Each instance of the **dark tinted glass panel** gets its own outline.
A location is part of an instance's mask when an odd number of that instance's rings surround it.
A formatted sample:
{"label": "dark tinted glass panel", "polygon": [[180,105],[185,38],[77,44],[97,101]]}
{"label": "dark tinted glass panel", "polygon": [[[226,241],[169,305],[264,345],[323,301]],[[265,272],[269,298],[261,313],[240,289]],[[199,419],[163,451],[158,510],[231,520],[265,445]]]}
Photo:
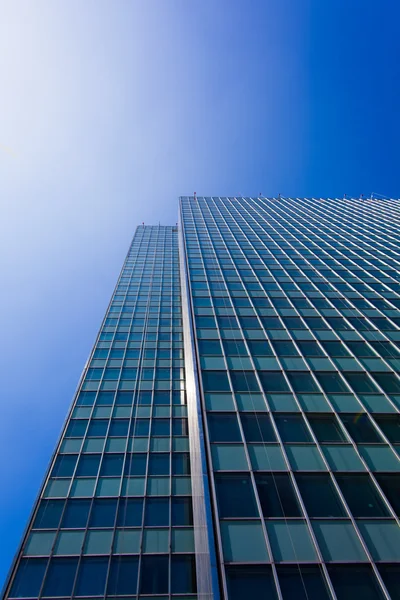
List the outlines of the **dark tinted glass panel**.
{"label": "dark tinted glass panel", "polygon": [[86,527],[87,522],[91,505],[91,500],[87,499],[81,500],[68,500],[65,511],[63,516],[62,525],[63,528],[82,528]]}
{"label": "dark tinted glass panel", "polygon": [[202,374],[203,380],[203,384],[205,392],[218,391],[230,391],[229,381],[227,375],[224,371],[203,371]]}
{"label": "dark tinted glass panel", "polygon": [[384,434],[388,439],[392,443],[400,443],[400,417],[396,415],[391,416],[383,417],[375,417],[375,420]]}
{"label": "dark tinted glass panel", "polygon": [[193,523],[192,498],[185,498],[173,497],[171,501],[171,517],[172,525],[192,525]]}
{"label": "dark tinted glass panel", "polygon": [[253,371],[230,371],[231,380],[234,391],[256,392],[260,391],[258,383],[255,375]]}
{"label": "dark tinted glass panel", "polygon": [[227,414],[208,414],[208,422],[210,437],[211,441],[216,442],[223,441],[241,441],[241,437],[237,418],[235,414],[225,413]]}
{"label": "dark tinted glass panel", "polygon": [[282,373],[278,371],[259,371],[259,375],[261,383],[265,392],[267,393],[280,392],[290,392],[289,387]]}
{"label": "dark tinted glass panel", "polygon": [[190,457],[189,453],[173,453],[172,458],[172,475],[186,475],[190,474]]}
{"label": "dark tinted glass panel", "polygon": [[315,373],[317,379],[325,393],[349,393],[350,391],[348,387],[340,377],[338,373],[331,373],[329,372],[325,373],[319,372]]}
{"label": "dark tinted glass panel", "polygon": [[383,600],[384,596],[380,590],[378,583],[370,567],[366,565],[343,565],[339,566],[328,566],[328,571],[338,600],[354,600],[354,598],[359,598],[363,600]]}
{"label": "dark tinted glass panel", "polygon": [[42,583],[47,564],[47,559],[30,559],[21,560],[10,591],[10,596],[13,597],[22,598],[37,597],[39,593]]}
{"label": "dark tinted glass panel", "polygon": [[257,475],[255,476],[258,493],[263,512],[265,518],[272,517],[297,517],[301,516],[301,512],[289,475],[278,473],[277,474]]}
{"label": "dark tinted glass panel", "polygon": [[277,565],[277,571],[283,600],[330,600],[331,597],[328,591],[326,583],[321,568],[317,566],[283,566]]}
{"label": "dark tinted glass panel", "polygon": [[312,441],[312,439],[306,425],[305,421],[301,415],[275,415],[275,422],[277,426],[283,442],[307,442]]}
{"label": "dark tinted glass panel", "polygon": [[245,474],[239,475],[220,475],[215,478],[218,505],[220,517],[253,517],[258,516],[258,512],[252,485],[249,475]]}
{"label": "dark tinted glass panel", "polygon": [[217,340],[198,340],[199,350],[201,355],[222,355],[222,350],[220,342]]}
{"label": "dark tinted glass panel", "polygon": [[126,459],[124,472],[126,476],[144,475],[146,472],[147,454],[135,453],[127,454]]}
{"label": "dark tinted glass panel", "polygon": [[123,437],[127,436],[129,427],[129,420],[121,419],[116,419],[111,421],[109,432],[109,436],[114,437]]}
{"label": "dark tinted glass panel", "polygon": [[324,352],[316,342],[312,341],[297,341],[297,344],[303,356],[308,357],[314,357],[325,356]]}
{"label": "dark tinted glass panel", "polygon": [[257,566],[259,567],[248,566],[226,567],[226,572],[229,600],[242,600],[245,598],[261,600],[277,600],[277,595],[270,566]]}
{"label": "dark tinted glass panel", "polygon": [[318,387],[311,374],[312,373],[298,371],[300,372],[287,372],[287,376],[292,387],[295,392],[302,393],[307,393],[318,392],[320,391]]}
{"label": "dark tinted glass panel", "polygon": [[400,394],[400,381],[394,374],[388,373],[372,373],[373,377],[383,390],[385,393],[392,394],[392,393],[396,394]]}
{"label": "dark tinted glass panel", "polygon": [[94,501],[90,517],[89,527],[113,527],[115,520],[117,505],[117,500],[112,499],[98,499]]}
{"label": "dark tinted glass panel", "polygon": [[337,420],[333,417],[321,417],[310,416],[308,419],[310,424],[317,439],[320,443],[337,442],[343,441],[346,439],[344,433],[343,433]]}
{"label": "dark tinted glass panel", "polygon": [[94,420],[91,420],[90,424],[89,425],[87,436],[90,437],[104,437],[106,434],[109,423],[109,421],[107,420],[103,420],[98,419]]}
{"label": "dark tinted glass panel", "polygon": [[70,596],[71,594],[78,563],[78,558],[52,558],[46,577],[43,593],[44,596]]}
{"label": "dark tinted glass panel", "polygon": [[141,571],[140,594],[159,594],[168,593],[168,556],[143,556],[141,566]]}
{"label": "dark tinted glass panel", "polygon": [[82,454],[78,463],[76,474],[78,476],[97,476],[98,471],[100,463],[101,455],[99,454]]}
{"label": "dark tinted glass panel", "polygon": [[388,591],[392,600],[400,600],[400,565],[378,565],[379,572]]}
{"label": "dark tinted glass panel", "polygon": [[272,442],[276,441],[276,437],[272,427],[271,421],[269,416],[261,413],[247,414],[241,413],[241,420],[245,438],[247,442],[256,442],[261,441],[268,442]]}
{"label": "dark tinted glass panel", "polygon": [[379,393],[378,388],[374,384],[372,380],[366,374],[362,373],[348,373],[344,372],[344,376],[350,385],[356,393]]}
{"label": "dark tinted glass panel", "polygon": [[108,596],[119,595],[135,595],[137,587],[138,567],[138,557],[114,557],[111,562],[107,590]]}
{"label": "dark tinted glass panel", "polygon": [[104,595],[104,590],[108,566],[108,558],[83,558],[80,565],[77,582],[75,590],[75,595],[83,596],[100,595]]}
{"label": "dark tinted glass panel", "polygon": [[382,474],[376,473],[375,476],[379,485],[384,493],[386,497],[389,501],[392,507],[398,516],[400,516],[400,474]]}
{"label": "dark tinted glass panel", "polygon": [[296,480],[309,517],[341,517],[346,515],[345,510],[335,489],[329,475],[325,474],[312,475],[304,474],[297,474]]}
{"label": "dark tinted glass panel", "polygon": [[75,467],[77,461],[78,455],[59,455],[56,459],[55,463],[51,472],[51,477],[72,477]]}
{"label": "dark tinted glass panel", "polygon": [[273,341],[272,343],[275,351],[278,356],[299,356],[299,354],[296,348],[293,343],[294,342],[288,341]]}
{"label": "dark tinted glass panel", "polygon": [[321,344],[326,352],[329,356],[340,357],[347,357],[351,356],[351,355],[344,345],[338,341],[327,341],[321,340]]}
{"label": "dark tinted glass panel", "polygon": [[141,526],[142,522],[143,504],[143,499],[131,499],[121,498],[119,505],[118,511],[117,524],[120,528],[125,526],[130,527]]}
{"label": "dark tinted glass panel", "polygon": [[196,582],[195,561],[194,556],[185,556],[176,554],[171,556],[171,593],[196,593]]}
{"label": "dark tinted glass panel", "polygon": [[170,471],[170,457],[169,453],[154,453],[150,455],[149,460],[148,475],[169,475]]}
{"label": "dark tinted glass panel", "polygon": [[341,419],[350,435],[356,443],[378,443],[383,441],[378,434],[375,428],[371,423],[367,415],[365,414],[354,414],[350,415],[346,414],[347,415],[341,415]]}
{"label": "dark tinted glass panel", "polygon": [[253,356],[272,356],[274,354],[270,345],[267,341],[248,340],[248,344],[250,351]]}
{"label": "dark tinted glass panel", "polygon": [[169,526],[169,498],[146,498],[145,515],[145,526]]}
{"label": "dark tinted glass panel", "polygon": [[224,340],[223,343],[225,352],[227,356],[247,356],[248,354],[246,347],[243,341],[238,340],[233,341],[229,340]]}
{"label": "dark tinted glass panel", "polygon": [[68,425],[65,435],[65,437],[83,437],[85,433],[88,421],[87,419],[83,420],[71,419],[71,420]]}
{"label": "dark tinted glass panel", "polygon": [[35,518],[33,527],[46,529],[50,528],[57,528],[59,524],[61,516],[64,506],[64,500],[41,500],[38,511]]}
{"label": "dark tinted glass panel", "polygon": [[336,475],[336,479],[353,516],[356,517],[378,517],[387,516],[389,513],[380,497],[378,492],[369,476],[365,475],[351,474],[353,475]]}
{"label": "dark tinted glass panel", "polygon": [[103,459],[101,469],[101,473],[100,471],[101,476],[121,476],[122,472],[124,458],[124,454],[111,454],[109,455],[105,455]]}

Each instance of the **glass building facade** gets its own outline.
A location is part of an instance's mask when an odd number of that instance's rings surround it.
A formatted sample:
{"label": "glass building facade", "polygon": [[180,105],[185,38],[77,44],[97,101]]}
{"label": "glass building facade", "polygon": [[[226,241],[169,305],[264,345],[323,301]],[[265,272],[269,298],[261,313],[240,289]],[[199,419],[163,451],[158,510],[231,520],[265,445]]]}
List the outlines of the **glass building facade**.
{"label": "glass building facade", "polygon": [[179,227],[138,227],[41,493],[5,587],[5,598],[139,598],[195,600],[380,600],[400,599],[400,203],[394,200],[181,197]]}

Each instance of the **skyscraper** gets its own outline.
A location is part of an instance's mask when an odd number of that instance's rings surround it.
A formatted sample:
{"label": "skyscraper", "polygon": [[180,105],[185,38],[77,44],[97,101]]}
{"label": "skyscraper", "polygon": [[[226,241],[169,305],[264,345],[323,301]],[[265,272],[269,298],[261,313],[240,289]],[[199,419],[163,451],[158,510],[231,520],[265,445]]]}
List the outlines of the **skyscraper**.
{"label": "skyscraper", "polygon": [[60,441],[5,588],[5,598],[139,598],[195,600],[283,599],[288,600],[399,599],[400,579],[400,271],[400,203],[395,200],[182,197],[180,201],[180,227],[138,227],[93,350],[84,372]]}

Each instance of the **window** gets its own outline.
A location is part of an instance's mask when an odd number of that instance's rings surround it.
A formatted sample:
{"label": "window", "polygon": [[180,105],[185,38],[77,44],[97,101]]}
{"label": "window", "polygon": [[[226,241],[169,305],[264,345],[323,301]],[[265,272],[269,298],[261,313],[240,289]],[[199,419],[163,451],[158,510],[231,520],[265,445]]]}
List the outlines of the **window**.
{"label": "window", "polygon": [[100,476],[114,476],[118,477],[122,474],[122,470],[124,458],[124,454],[112,454],[108,455],[105,455],[102,462],[101,471]]}
{"label": "window", "polygon": [[235,341],[228,340],[224,340],[223,343],[225,352],[227,356],[249,356],[245,345],[243,341],[239,340]]}
{"label": "window", "polygon": [[257,442],[261,441],[268,442],[276,442],[276,437],[273,430],[270,418],[268,415],[258,413],[252,414],[247,414],[241,413],[241,420],[245,438],[247,442]]}
{"label": "window", "polygon": [[35,518],[33,527],[37,529],[47,529],[58,528],[61,516],[64,506],[64,500],[41,500],[37,513]]}
{"label": "window", "polygon": [[300,492],[308,514],[311,517],[341,517],[346,515],[344,508],[328,474],[297,474],[296,479]]}
{"label": "window", "polygon": [[168,593],[168,556],[153,556],[146,555],[142,556],[141,571],[140,594],[164,594]]}
{"label": "window", "polygon": [[57,455],[57,457],[51,473],[51,477],[72,477],[75,467],[77,461],[78,455],[68,454]]}
{"label": "window", "polygon": [[349,389],[341,378],[338,373],[332,372],[316,372],[315,374],[317,379],[325,393],[329,394],[332,393],[349,393]]}
{"label": "window", "polygon": [[258,383],[255,375],[253,371],[235,371],[231,370],[230,373],[233,388],[236,393],[241,391],[248,392],[258,392],[260,391]]}
{"label": "window", "polygon": [[297,344],[303,356],[308,357],[324,357],[325,354],[318,344],[314,341],[302,341],[298,340]]}
{"label": "window", "polygon": [[26,558],[21,560],[10,591],[10,597],[22,598],[37,597],[41,587],[47,564],[47,559],[38,559]]}
{"label": "window", "polygon": [[203,370],[202,372],[203,384],[205,392],[219,391],[225,392],[226,391],[230,391],[229,383],[227,375],[225,371],[211,371]]}
{"label": "window", "polygon": [[146,471],[147,454],[138,453],[126,454],[126,459],[124,472],[126,477],[127,476],[144,475]]}
{"label": "window", "polygon": [[342,414],[341,419],[349,434],[356,443],[382,443],[383,441],[378,434],[375,428],[368,417],[364,412],[359,414]]}
{"label": "window", "polygon": [[43,593],[44,596],[69,596],[71,595],[78,562],[78,558],[52,558],[46,577]]}
{"label": "window", "polygon": [[136,593],[138,572],[138,557],[123,557],[113,557],[111,561],[107,590],[107,594],[110,596],[119,595],[135,595]]}
{"label": "window", "polygon": [[248,344],[250,351],[253,356],[273,356],[274,354],[270,345],[267,341],[255,340],[248,340]]}
{"label": "window", "polygon": [[75,595],[81,596],[104,595],[104,590],[108,565],[108,558],[83,558],[80,565],[75,591]]}
{"label": "window", "polygon": [[105,499],[96,499],[93,504],[90,518],[89,527],[113,527],[115,520],[117,505],[117,500]]}
{"label": "window", "polygon": [[400,417],[396,415],[392,415],[394,416],[374,417],[374,418],[377,423],[384,434],[391,443],[400,443]]}
{"label": "window", "polygon": [[322,570],[319,566],[297,565],[299,566],[277,565],[277,571],[283,600],[292,600],[296,597],[296,600],[329,600],[331,596],[328,591],[327,585],[322,574]]}
{"label": "window", "polygon": [[245,474],[236,474],[234,475],[216,475],[215,480],[219,513],[221,518],[240,517],[254,517],[258,516],[258,512],[255,499],[252,483],[249,475]]}
{"label": "window", "polygon": [[352,514],[355,518],[362,517],[383,517],[389,514],[378,492],[369,476],[361,474],[357,475],[356,474],[346,475],[336,475],[336,479]]}
{"label": "window", "polygon": [[270,566],[262,566],[244,566],[226,567],[226,572],[229,600],[242,600],[246,598],[277,600],[277,595]]}
{"label": "window", "polygon": [[202,340],[198,340],[199,351],[201,355],[222,355],[222,350],[220,342],[217,340]]}
{"label": "window", "polygon": [[101,455],[99,454],[82,454],[79,461],[76,473],[77,476],[97,476],[98,471],[100,463]]}
{"label": "window", "polygon": [[196,593],[196,581],[195,560],[193,556],[174,554],[171,557],[171,593],[182,594]]}
{"label": "window", "polygon": [[350,385],[356,393],[379,393],[379,391],[376,387],[373,382],[366,373],[350,373],[344,372],[343,374],[345,378]]}
{"label": "window", "polygon": [[296,348],[293,343],[294,342],[288,341],[273,341],[272,343],[276,353],[279,356],[299,356],[299,354]]}
{"label": "window", "polygon": [[332,416],[323,417],[309,416],[308,419],[315,436],[320,443],[339,442],[347,441],[342,431],[336,418]]}
{"label": "window", "polygon": [[375,476],[378,483],[392,507],[398,516],[400,516],[400,474],[381,474],[377,473]]}
{"label": "window", "polygon": [[121,498],[120,501],[118,511],[117,526],[122,527],[139,527],[142,525],[143,503],[143,498],[133,499]]}
{"label": "window", "polygon": [[363,600],[383,600],[384,597],[370,566],[364,565],[328,565],[328,571],[338,600],[349,600],[353,599],[355,594]]}
{"label": "window", "polygon": [[87,522],[91,505],[91,500],[87,499],[83,499],[81,500],[68,500],[67,503],[62,522],[62,528],[82,528],[86,527]]}
{"label": "window", "polygon": [[255,476],[258,494],[263,512],[264,518],[273,517],[297,517],[301,516],[301,512],[289,475],[280,473],[258,475]]}
{"label": "window", "polygon": [[235,414],[229,413],[213,413],[208,415],[208,424],[211,442],[217,442],[242,441],[237,419]]}
{"label": "window", "polygon": [[283,442],[311,442],[312,439],[306,425],[305,421],[301,415],[287,415],[277,414],[275,417],[275,422]]}
{"label": "window", "polygon": [[318,387],[312,376],[310,372],[296,372],[288,372],[286,373],[290,383],[294,391],[298,393],[305,393],[320,392]]}
{"label": "window", "polygon": [[146,498],[145,517],[144,525],[148,526],[169,526],[169,498]]}
{"label": "window", "polygon": [[394,374],[390,373],[371,373],[372,376],[381,387],[385,393],[390,394],[400,394],[400,381]]}
{"label": "window", "polygon": [[289,387],[283,375],[280,371],[259,371],[259,375],[263,388],[266,393],[283,392],[290,392]]}
{"label": "window", "polygon": [[172,524],[173,526],[180,525],[185,525],[189,526],[193,524],[193,517],[192,500],[190,497],[186,498],[178,497],[172,497],[171,514]]}

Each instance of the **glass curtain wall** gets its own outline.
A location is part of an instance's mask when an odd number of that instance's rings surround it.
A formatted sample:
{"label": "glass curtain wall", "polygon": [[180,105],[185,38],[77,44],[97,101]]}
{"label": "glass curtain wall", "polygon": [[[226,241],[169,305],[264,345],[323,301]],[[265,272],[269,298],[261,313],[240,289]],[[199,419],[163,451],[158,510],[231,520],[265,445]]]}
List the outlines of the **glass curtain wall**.
{"label": "glass curtain wall", "polygon": [[213,508],[224,598],[231,600],[257,599],[310,600],[398,599],[400,586],[400,458],[400,206],[398,201],[261,198],[182,198],[181,209],[198,360],[201,376],[202,399]]}
{"label": "glass curtain wall", "polygon": [[177,227],[146,227],[137,228],[113,296],[81,382],[58,447],[6,589],[5,598],[138,598],[195,600],[196,585],[190,469],[184,363]]}

